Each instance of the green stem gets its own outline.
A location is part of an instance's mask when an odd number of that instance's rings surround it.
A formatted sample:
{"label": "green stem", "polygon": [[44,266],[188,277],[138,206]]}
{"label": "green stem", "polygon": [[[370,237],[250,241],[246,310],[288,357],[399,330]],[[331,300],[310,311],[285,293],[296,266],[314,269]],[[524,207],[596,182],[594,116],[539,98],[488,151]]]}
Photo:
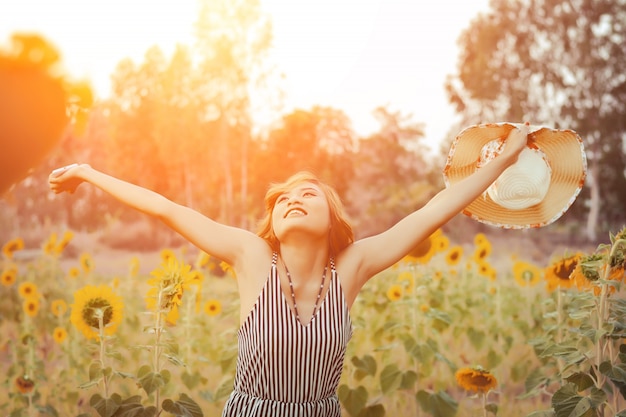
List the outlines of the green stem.
{"label": "green stem", "polygon": [[[160,370],[160,359],[161,353],[160,340],[162,328],[162,316],[161,305],[162,301],[163,291],[159,291],[156,307],[157,305],[155,332],[154,361],[154,372],[159,374]],[[159,410],[160,391],[158,388],[155,393],[155,406],[157,410],[157,415],[160,414],[158,410]]]}
{"label": "green stem", "polygon": [[100,352],[100,358],[101,368],[103,375],[103,382],[104,388],[105,398],[108,398],[108,378],[105,372],[106,367],[105,360],[105,354],[106,350],[105,349],[104,324],[103,322],[104,318],[104,314],[99,314],[99,330]]}
{"label": "green stem", "polygon": [[487,417],[487,393],[483,393],[482,396],[483,414],[484,417]]}

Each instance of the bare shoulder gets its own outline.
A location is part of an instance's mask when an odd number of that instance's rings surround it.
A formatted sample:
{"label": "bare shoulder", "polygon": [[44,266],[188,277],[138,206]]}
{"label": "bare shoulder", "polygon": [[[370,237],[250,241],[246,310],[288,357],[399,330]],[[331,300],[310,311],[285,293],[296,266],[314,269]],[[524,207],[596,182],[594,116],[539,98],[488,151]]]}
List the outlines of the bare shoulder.
{"label": "bare shoulder", "polygon": [[361,252],[355,244],[351,244],[340,253],[336,258],[336,268],[338,276],[341,282],[342,289],[349,307],[351,307],[362,287],[369,277],[365,276],[363,269],[363,262]]}
{"label": "bare shoulder", "polygon": [[243,320],[248,314],[258,297],[269,275],[272,261],[272,249],[262,238],[252,239],[242,252],[241,257],[236,263],[234,267],[237,280],[240,302],[240,319]]}
{"label": "bare shoulder", "polygon": [[249,239],[243,247],[240,254],[235,262],[234,268],[238,278],[245,282],[250,283],[257,280],[259,271],[267,272],[270,268],[272,257],[272,249],[266,241],[256,235],[255,238]]}

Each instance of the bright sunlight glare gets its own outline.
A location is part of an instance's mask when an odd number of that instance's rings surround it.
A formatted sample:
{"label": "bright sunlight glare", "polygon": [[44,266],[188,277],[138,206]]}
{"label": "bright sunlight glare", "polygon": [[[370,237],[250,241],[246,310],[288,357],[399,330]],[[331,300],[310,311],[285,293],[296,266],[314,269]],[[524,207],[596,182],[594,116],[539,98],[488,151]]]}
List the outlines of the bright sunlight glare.
{"label": "bright sunlight glare", "polygon": [[[427,141],[433,146],[446,137],[455,119],[444,92],[445,76],[454,72],[458,53],[456,41],[461,32],[478,13],[487,9],[488,0],[444,0],[436,2],[423,2],[412,0],[261,0],[262,6],[271,16],[274,36],[273,59],[285,77],[283,114],[295,108],[309,109],[313,105],[330,106],[344,111],[352,121],[357,133],[365,136],[380,127],[371,112],[378,106],[387,106],[390,110],[411,117],[412,121],[425,124]],[[108,96],[110,89],[110,76],[119,62],[127,56],[139,63],[150,46],[157,45],[168,55],[178,43],[190,45],[194,43],[194,26],[198,4],[197,0],[165,1],[161,0],[1,0],[0,5],[0,43],[8,42],[10,35],[16,32],[39,32],[61,51],[63,63],[69,75],[90,80],[100,98]],[[261,114],[258,119],[265,119],[269,115]]]}

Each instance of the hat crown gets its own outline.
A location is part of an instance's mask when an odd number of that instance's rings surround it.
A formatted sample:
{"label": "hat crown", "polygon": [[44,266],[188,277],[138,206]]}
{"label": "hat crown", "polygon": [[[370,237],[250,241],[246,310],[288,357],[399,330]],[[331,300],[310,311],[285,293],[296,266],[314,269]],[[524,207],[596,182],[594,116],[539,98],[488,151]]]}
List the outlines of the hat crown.
{"label": "hat crown", "polygon": [[507,209],[514,210],[522,210],[538,204],[544,199],[548,191],[551,180],[551,169],[546,157],[540,150],[527,147],[520,153],[516,162],[505,170],[502,173],[487,190],[489,197],[497,204]]}

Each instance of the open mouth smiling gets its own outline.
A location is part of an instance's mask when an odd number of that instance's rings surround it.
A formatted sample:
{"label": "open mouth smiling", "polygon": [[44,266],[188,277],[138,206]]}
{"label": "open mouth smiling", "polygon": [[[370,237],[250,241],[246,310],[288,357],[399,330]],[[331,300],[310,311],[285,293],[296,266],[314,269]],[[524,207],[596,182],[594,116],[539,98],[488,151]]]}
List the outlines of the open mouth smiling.
{"label": "open mouth smiling", "polygon": [[290,209],[285,213],[284,218],[291,216],[303,216],[307,214],[303,209],[299,208],[293,208],[291,209]]}

